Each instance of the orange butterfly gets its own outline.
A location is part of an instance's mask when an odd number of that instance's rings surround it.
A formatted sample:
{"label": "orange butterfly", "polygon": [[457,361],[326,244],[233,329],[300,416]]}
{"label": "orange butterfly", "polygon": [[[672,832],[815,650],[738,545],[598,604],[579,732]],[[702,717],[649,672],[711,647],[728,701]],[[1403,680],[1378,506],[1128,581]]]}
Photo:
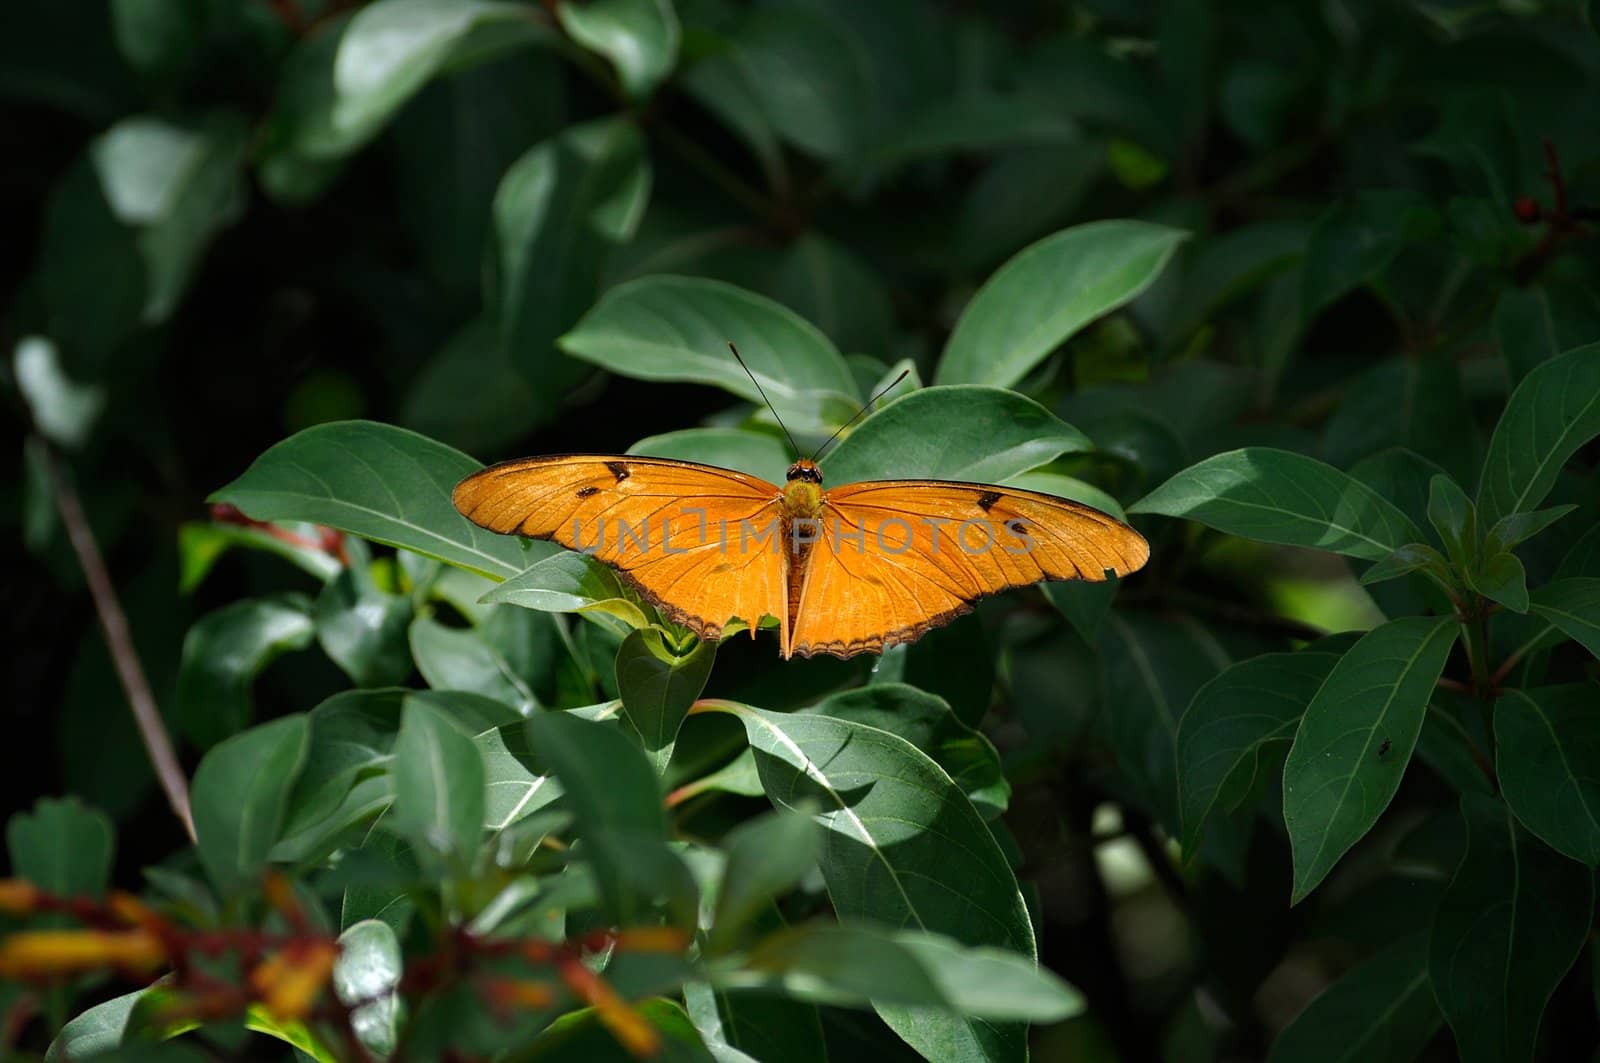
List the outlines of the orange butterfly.
{"label": "orange butterfly", "polygon": [[1137,571],[1149,558],[1148,544],[1135,529],[1089,506],[1041,493],[985,484],[930,480],[869,481],[826,490],[816,460],[800,459],[789,467],[783,488],[749,474],[686,461],[623,455],[557,455],[502,462],[465,478],[453,491],[454,506],[469,520],[492,531],[547,540],[587,553],[615,570],[668,617],[706,639],[717,640],[728,625],[741,620],[754,633],[763,616],[778,619],[783,656],[829,653],[844,658],[908,642],[966,612],[980,597],[1045,580],[1100,580]]}

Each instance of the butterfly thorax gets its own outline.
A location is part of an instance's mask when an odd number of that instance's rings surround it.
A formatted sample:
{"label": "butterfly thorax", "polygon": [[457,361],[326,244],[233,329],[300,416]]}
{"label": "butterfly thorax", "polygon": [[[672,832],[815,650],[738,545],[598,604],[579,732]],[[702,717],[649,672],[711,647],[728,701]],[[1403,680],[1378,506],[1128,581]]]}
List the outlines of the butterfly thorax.
{"label": "butterfly thorax", "polygon": [[783,507],[784,517],[791,521],[796,518],[820,519],[822,512],[822,475],[820,469],[811,461],[803,459],[790,466],[783,491]]}

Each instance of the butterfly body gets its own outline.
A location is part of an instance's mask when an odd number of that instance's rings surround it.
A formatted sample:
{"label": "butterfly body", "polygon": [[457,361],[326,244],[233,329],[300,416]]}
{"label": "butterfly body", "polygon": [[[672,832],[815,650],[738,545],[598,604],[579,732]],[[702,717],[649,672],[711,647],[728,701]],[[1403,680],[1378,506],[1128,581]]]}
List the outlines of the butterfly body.
{"label": "butterfly body", "polygon": [[501,463],[468,477],[454,489],[455,507],[470,520],[493,531],[549,540],[585,552],[617,571],[669,618],[714,641],[735,621],[754,633],[763,617],[777,618],[782,654],[851,656],[905,643],[971,609],[978,597],[1052,578],[1098,580],[1135,571],[1148,559],[1148,546],[1135,530],[1105,514],[1067,499],[995,485],[933,480],[870,481],[825,490],[821,468],[807,459],[791,464],[782,487],[740,472],[684,461],[624,455],[561,455]]}

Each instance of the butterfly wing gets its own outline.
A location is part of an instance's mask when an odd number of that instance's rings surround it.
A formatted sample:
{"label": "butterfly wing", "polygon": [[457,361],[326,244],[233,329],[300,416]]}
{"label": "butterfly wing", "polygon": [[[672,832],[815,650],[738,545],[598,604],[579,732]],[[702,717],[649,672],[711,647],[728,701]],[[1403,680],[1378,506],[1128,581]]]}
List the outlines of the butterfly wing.
{"label": "butterfly wing", "polygon": [[1096,581],[1137,571],[1149,559],[1148,543],[1133,528],[1091,507],[1046,494],[991,485],[911,480],[862,482],[826,493],[819,540],[808,552],[788,653],[850,656],[907,642],[969,610],[977,599],[1010,588],[1048,580],[1082,579]]}
{"label": "butterfly wing", "polygon": [[787,627],[786,559],[775,534],[768,542],[740,532],[745,527],[761,528],[777,520],[781,492],[775,485],[744,473],[683,461],[632,456],[568,455],[515,460],[491,466],[462,480],[453,491],[454,506],[471,521],[492,531],[552,541],[570,549],[582,550],[614,569],[667,616],[707,639],[717,639],[730,621],[744,620],[753,634],[763,615],[777,617]]}

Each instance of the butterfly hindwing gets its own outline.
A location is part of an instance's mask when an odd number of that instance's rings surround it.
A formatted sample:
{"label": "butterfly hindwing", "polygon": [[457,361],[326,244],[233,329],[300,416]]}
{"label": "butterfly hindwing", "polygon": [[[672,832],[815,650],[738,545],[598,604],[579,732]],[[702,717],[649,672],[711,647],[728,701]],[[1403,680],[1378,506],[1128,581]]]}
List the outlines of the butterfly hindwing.
{"label": "butterfly hindwing", "polygon": [[619,572],[668,617],[706,638],[717,639],[730,620],[744,620],[753,632],[763,616],[786,619],[786,559],[775,536],[766,542],[738,535],[744,527],[763,529],[777,520],[781,491],[774,485],[748,474],[683,461],[633,456],[578,455],[531,458],[493,465],[460,482],[452,496],[457,509],[471,521],[496,532],[547,540],[585,552]]}
{"label": "butterfly hindwing", "polygon": [[1140,568],[1148,558],[1148,546],[1136,530],[1090,507],[1054,496],[991,485],[909,480],[854,483],[827,492],[819,541],[808,553],[791,639],[785,651],[805,655],[825,653],[846,657],[904,643],[970,609],[976,599],[1010,588],[1048,580],[1076,579],[1103,580],[1108,572],[1121,576]]}

